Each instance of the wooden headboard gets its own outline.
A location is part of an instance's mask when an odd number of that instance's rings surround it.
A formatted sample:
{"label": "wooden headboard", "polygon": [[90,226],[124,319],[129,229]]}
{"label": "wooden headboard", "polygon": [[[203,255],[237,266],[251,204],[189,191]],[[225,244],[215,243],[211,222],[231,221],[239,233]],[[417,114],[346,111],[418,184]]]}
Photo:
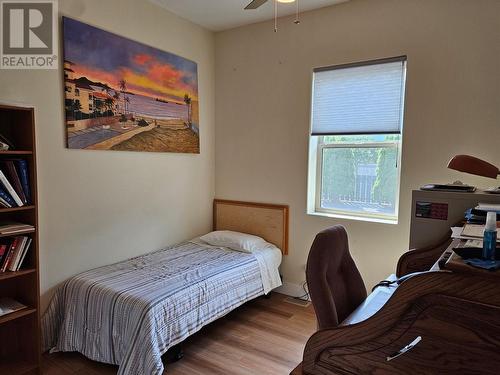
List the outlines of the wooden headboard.
{"label": "wooden headboard", "polygon": [[258,236],[275,245],[280,249],[284,255],[288,255],[288,241],[289,209],[288,205],[284,205],[259,203],[214,199],[213,208],[213,224],[214,230],[228,230],[246,233]]}

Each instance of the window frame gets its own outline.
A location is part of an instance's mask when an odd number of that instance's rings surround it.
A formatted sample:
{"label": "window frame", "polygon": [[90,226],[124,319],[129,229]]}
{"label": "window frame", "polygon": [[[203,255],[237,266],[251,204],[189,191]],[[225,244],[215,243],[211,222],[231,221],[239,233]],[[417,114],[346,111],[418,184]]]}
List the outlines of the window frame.
{"label": "window frame", "polygon": [[[314,214],[342,218],[355,219],[367,221],[373,221],[394,224],[398,223],[399,202],[400,198],[401,171],[402,134],[399,140],[394,140],[375,142],[371,141],[363,142],[348,142],[324,143],[324,136],[310,136],[311,139],[316,137],[316,145],[315,149],[316,158],[315,162],[314,193],[314,209],[312,213],[310,209],[308,214]],[[338,149],[341,148],[395,148],[397,153],[397,180],[395,202],[395,213],[392,215],[346,210],[325,208],[321,206],[321,200],[323,176],[323,153],[325,149]]]}
{"label": "window frame", "polygon": [[[398,224],[401,193],[402,160],[403,144],[403,135],[406,95],[408,60],[406,55],[344,64],[321,67],[313,69],[311,76],[310,109],[310,120],[311,132],[313,126],[314,92],[314,74],[323,71],[349,68],[401,61],[404,67],[401,98],[401,120],[399,136],[399,140],[392,140],[376,142],[371,141],[361,142],[348,142],[324,143],[324,137],[331,135],[343,136],[395,134],[391,132],[381,132],[369,134],[361,134],[357,132],[341,134],[309,134],[309,153],[307,199],[307,214],[312,215],[355,220],[391,224]],[[394,215],[365,212],[323,208],[321,206],[321,197],[323,166],[323,151],[327,148],[390,148],[395,147],[397,151],[397,179]]]}

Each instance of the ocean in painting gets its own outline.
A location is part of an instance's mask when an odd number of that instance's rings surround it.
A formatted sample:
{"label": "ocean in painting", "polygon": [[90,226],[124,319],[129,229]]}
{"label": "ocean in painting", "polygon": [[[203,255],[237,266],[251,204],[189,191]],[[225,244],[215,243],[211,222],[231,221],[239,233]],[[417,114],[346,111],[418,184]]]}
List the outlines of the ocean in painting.
{"label": "ocean in painting", "polygon": [[197,63],[187,59],[119,36],[63,16],[64,54],[65,109],[68,148],[76,149],[199,153],[199,113]]}
{"label": "ocean in painting", "polygon": [[[166,103],[146,96],[138,95],[128,95],[129,100],[127,107],[128,112],[133,114],[136,116],[142,116],[160,119],[187,119],[188,115],[188,109],[186,105],[177,103]],[[95,90],[99,90],[99,88],[91,85]],[[111,95],[115,95],[114,91],[110,91]]]}

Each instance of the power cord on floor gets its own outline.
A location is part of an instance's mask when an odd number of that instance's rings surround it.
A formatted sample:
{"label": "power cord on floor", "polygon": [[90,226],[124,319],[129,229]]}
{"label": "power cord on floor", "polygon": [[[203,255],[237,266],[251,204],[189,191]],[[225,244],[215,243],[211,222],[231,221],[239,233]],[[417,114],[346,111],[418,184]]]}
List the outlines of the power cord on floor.
{"label": "power cord on floor", "polygon": [[303,285],[302,283],[302,287],[303,289],[305,294],[301,296],[297,297],[292,297],[296,300],[305,301],[310,301],[310,296],[308,291],[306,287],[307,287],[307,281],[304,281]]}

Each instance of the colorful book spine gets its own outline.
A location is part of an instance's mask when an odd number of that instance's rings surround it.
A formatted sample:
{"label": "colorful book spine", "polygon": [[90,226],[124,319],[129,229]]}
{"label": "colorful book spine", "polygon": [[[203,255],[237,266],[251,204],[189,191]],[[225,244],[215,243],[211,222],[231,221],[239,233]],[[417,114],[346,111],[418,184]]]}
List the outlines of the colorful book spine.
{"label": "colorful book spine", "polygon": [[17,246],[17,238],[14,238],[14,239],[9,249],[6,257],[2,265],[0,272],[5,272],[7,269],[13,257],[15,249]]}
{"label": "colorful book spine", "polygon": [[29,174],[28,165],[27,161],[23,159],[18,159],[20,160],[16,160],[16,163],[18,172],[22,187],[26,196],[27,204],[31,204],[32,200],[31,199],[31,194],[29,182]]}
{"label": "colorful book spine", "polygon": [[23,206],[24,204],[23,202],[10,183],[3,172],[3,171],[0,170],[0,181],[6,190],[11,196],[14,200],[17,205],[19,206]]}
{"label": "colorful book spine", "polygon": [[20,179],[13,160],[6,160],[2,163],[3,169],[12,186],[24,204],[27,202],[22,186]]}
{"label": "colorful book spine", "polygon": [[21,237],[16,237],[17,242],[16,247],[14,250],[13,256],[7,268],[10,271],[16,271],[23,252],[23,251],[28,239],[28,237],[23,236]]}
{"label": "colorful book spine", "polygon": [[7,250],[7,246],[6,244],[2,244],[1,246],[0,244],[0,268],[4,259],[7,254],[6,255]]}
{"label": "colorful book spine", "polygon": [[0,186],[0,197],[10,205],[10,207],[14,207],[18,205],[16,203],[14,200],[7,192],[3,187],[4,186]]}

